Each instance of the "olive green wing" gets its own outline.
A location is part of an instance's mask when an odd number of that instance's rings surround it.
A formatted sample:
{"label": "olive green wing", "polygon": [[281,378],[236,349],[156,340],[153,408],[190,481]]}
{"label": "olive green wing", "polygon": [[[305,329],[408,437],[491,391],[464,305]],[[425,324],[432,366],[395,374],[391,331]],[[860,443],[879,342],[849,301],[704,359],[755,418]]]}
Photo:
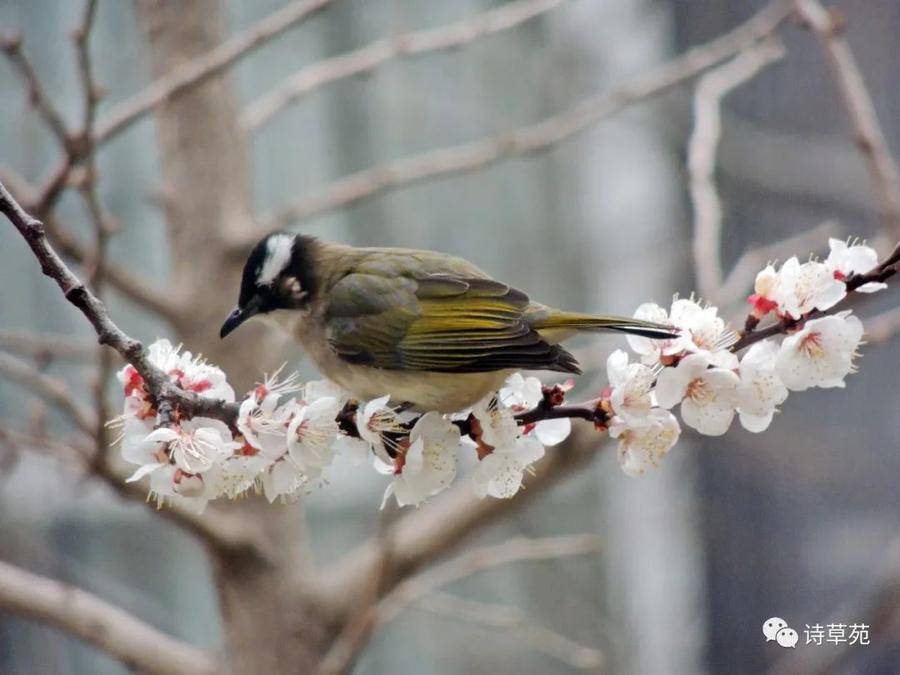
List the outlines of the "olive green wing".
{"label": "olive green wing", "polygon": [[492,279],[439,274],[420,276],[385,276],[369,273],[354,273],[346,276],[331,288],[326,316],[329,343],[336,353],[346,361],[380,368],[440,372],[481,372],[508,369],[545,369],[579,373],[575,358],[561,347],[547,343],[528,323],[525,313],[531,304],[527,295]]}

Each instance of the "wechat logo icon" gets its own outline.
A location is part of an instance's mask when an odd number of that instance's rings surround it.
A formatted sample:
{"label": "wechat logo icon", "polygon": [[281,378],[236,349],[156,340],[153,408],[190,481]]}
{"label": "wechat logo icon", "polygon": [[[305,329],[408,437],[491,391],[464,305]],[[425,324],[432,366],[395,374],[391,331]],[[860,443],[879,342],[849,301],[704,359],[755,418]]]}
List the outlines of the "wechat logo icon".
{"label": "wechat logo icon", "polygon": [[788,648],[795,648],[799,638],[798,633],[787,625],[786,621],[777,617],[772,617],[763,623],[762,630],[767,642],[776,641],[781,647]]}

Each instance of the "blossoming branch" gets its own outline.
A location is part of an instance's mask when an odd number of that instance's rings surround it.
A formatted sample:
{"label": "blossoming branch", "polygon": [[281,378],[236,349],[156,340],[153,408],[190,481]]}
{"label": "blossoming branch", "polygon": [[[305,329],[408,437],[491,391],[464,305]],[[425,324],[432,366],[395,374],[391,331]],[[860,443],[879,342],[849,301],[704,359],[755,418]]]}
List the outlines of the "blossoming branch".
{"label": "blossoming branch", "polygon": [[[838,308],[848,294],[881,291],[900,265],[900,244],[881,264],[871,247],[832,240],[826,261],[789,259],[777,270],[771,264],[757,275],[743,334],[732,331],[714,308],[690,299],[675,299],[667,309],[651,302],[640,306],[634,315],[676,327],[679,337],[659,342],[629,335],[628,343],[636,359],[617,349],[607,360],[608,386],[595,398],[574,406],[564,401],[570,385],[543,386],[536,378],[513,374],[498,393],[453,416],[432,412],[419,415],[389,405],[389,395],[362,404],[326,381],[304,383],[276,372],[238,402],[222,370],[160,339],[147,350],[113,323],[104,304],[74,275],[48,243],[41,223],[25,212],[0,183],[0,209],[23,236],[48,276],[55,280],[68,300],[90,320],[100,343],[113,347],[128,364],[118,374],[125,395],[124,412],[118,419],[122,457],[136,467],[131,482],[148,477],[155,498],[202,509],[209,500],[261,489],[269,499],[290,498],[321,485],[337,453],[346,453],[392,477],[383,499],[394,498],[399,505],[418,504],[445,489],[456,476],[458,451],[469,447],[479,460],[469,479],[476,495],[503,498],[515,496],[532,464],[569,435],[572,418],[586,420],[618,440],[618,459],[624,472],[634,477],[659,464],[681,436],[681,422],[706,435],[724,435],[736,416],[747,431],[762,432],[792,391],[844,386],[863,336],[862,322],[849,310]],[[682,422],[671,411],[677,407]]]}
{"label": "blossoming branch", "polygon": [[[390,477],[382,503],[393,497],[399,505],[419,504],[448,487],[457,474],[457,454],[468,450],[479,460],[468,478],[475,495],[507,498],[517,494],[530,467],[571,432],[571,418],[585,419],[618,440],[618,458],[624,473],[634,477],[657,465],[679,439],[682,422],[702,434],[717,436],[728,431],[735,417],[752,433],[766,430],[791,391],[844,386],[844,378],[852,372],[863,333],[861,321],[847,309],[823,316],[854,290],[868,294],[885,288],[897,260],[879,266],[874,249],[832,239],[826,261],[789,259],[777,270],[770,264],[758,274],[743,338],[732,332],[714,308],[690,299],[675,299],[668,309],[650,302],[639,307],[634,316],[676,327],[680,337],[661,341],[628,335],[632,355],[617,349],[607,360],[608,385],[595,399],[573,406],[564,402],[571,383],[545,386],[536,378],[513,373],[502,389],[470,409],[450,416],[433,411],[418,415],[390,405],[388,395],[361,404],[327,381],[299,383],[293,375],[279,381],[280,372],[268,377],[240,402],[237,419],[229,425],[212,418],[180,416],[172,423],[162,421],[138,371],[129,364],[119,374],[125,393],[121,441],[123,459],[138,466],[130,481],[150,475],[150,490],[160,502],[173,499],[199,509],[210,499],[235,496],[260,488],[269,500],[291,498],[322,485],[335,456],[342,452]],[[150,347],[149,360],[183,390],[231,404],[236,400],[223,371],[161,340]],[[787,334],[779,343],[769,333],[773,331]],[[772,327],[755,331],[771,315]],[[677,407],[681,421],[671,411]]]}

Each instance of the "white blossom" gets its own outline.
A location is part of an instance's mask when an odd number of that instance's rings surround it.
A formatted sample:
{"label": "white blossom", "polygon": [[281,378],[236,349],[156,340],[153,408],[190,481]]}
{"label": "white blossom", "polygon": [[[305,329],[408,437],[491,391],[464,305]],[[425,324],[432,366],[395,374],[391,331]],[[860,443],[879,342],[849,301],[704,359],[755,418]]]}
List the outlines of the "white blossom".
{"label": "white blossom", "polygon": [[679,337],[666,340],[653,340],[639,336],[627,336],[628,341],[633,350],[640,355],[643,364],[654,366],[666,357],[682,353],[706,353],[710,361],[715,365],[727,368],[734,368],[737,364],[736,358],[727,348],[734,340],[734,336],[725,323],[718,315],[718,309],[712,306],[703,306],[691,299],[677,299],[673,300],[668,314],[664,309],[653,303],[646,303],[640,306],[634,314],[635,318],[670,324],[680,331]]}
{"label": "white blossom", "polygon": [[837,314],[806,322],[803,329],[784,339],[776,359],[776,371],[789,390],[801,391],[814,386],[826,388],[845,386],[844,377],[854,371],[853,360],[863,335],[863,326],[859,319],[847,310]]}
{"label": "white blossom", "polygon": [[692,354],[682,359],[676,367],[663,369],[658,378],[655,392],[659,406],[670,408],[681,402],[680,410],[682,418],[687,425],[706,435],[716,436],[724,434],[728,429],[734,416],[735,391],[739,382],[737,375],[730,370],[715,367],[711,368],[707,354]]}
{"label": "white blossom", "polygon": [[336,418],[341,406],[337,399],[329,396],[315,400],[305,405],[294,403],[291,420],[287,429],[287,449],[293,462],[310,478],[317,478],[325,467],[330,464],[334,456],[334,445],[339,431]]}
{"label": "white blossom", "polygon": [[657,467],[661,460],[676,443],[680,435],[680,426],[677,420],[669,411],[654,407],[637,427],[629,425],[623,418],[617,416],[612,419],[609,428],[610,437],[619,439],[617,454],[618,460],[623,472],[632,477],[642,475],[647,469]]}
{"label": "white blossom", "polygon": [[287,450],[287,427],[290,415],[290,409],[285,406],[278,408],[279,394],[271,393],[260,399],[255,395],[251,395],[241,403],[237,421],[237,428],[250,446],[270,460],[274,460],[281,457]]}
{"label": "white blossom", "polygon": [[289,456],[285,456],[272,463],[261,473],[260,477],[266,499],[271,503],[280,497],[291,498],[295,497],[299,491],[309,483],[309,478],[307,474],[299,469]]}
{"label": "white blossom", "polygon": [[771,340],[764,340],[751,346],[741,359],[739,372],[740,382],[736,391],[736,400],[740,422],[745,429],[757,433],[767,429],[779,405],[785,401],[788,395],[788,391],[776,372],[775,361],[779,351],[779,346]]}
{"label": "white blossom", "polygon": [[[543,386],[537,377],[524,377],[519,373],[514,373],[506,381],[505,385],[498,393],[499,402],[516,413],[530,410],[536,407],[544,399]],[[571,420],[567,418],[541,420],[527,426],[521,433],[532,434],[545,446],[551,446],[556,445],[566,439],[571,432]]]}
{"label": "white blossom", "polygon": [[504,387],[499,390],[499,401],[506,406],[521,411],[532,409],[542,401],[543,397],[542,385],[539,379],[535,377],[525,377],[520,373],[514,373],[507,378]]}
{"label": "white blossom", "polygon": [[477,403],[473,408],[472,413],[480,425],[481,441],[492,448],[511,446],[515,444],[520,435],[520,429],[514,417],[512,410],[501,405],[495,405],[490,396]]}
{"label": "white blossom", "polygon": [[[830,252],[825,264],[836,279],[843,281],[854,274],[866,274],[878,266],[877,252],[871,247],[859,244],[849,245],[845,242],[831,237],[829,241]],[[858,292],[869,293],[887,288],[887,284],[880,282],[869,282],[857,288]]]}
{"label": "white blossom", "polygon": [[196,474],[206,471],[216,463],[229,457],[242,445],[233,441],[231,434],[226,425],[217,419],[199,417],[183,420],[178,424],[171,427],[161,427],[153,431],[143,440],[147,443],[164,443],[176,466],[186,473]]}
{"label": "white blossom", "polygon": [[609,401],[615,414],[627,424],[637,427],[644,422],[652,407],[651,389],[655,378],[652,370],[647,366],[640,363],[629,363],[628,354],[622,350],[616,350],[607,358],[607,374],[610,390]]}
{"label": "white blossom", "polygon": [[404,432],[402,421],[394,408],[388,406],[389,394],[369,401],[361,411],[357,412],[356,424],[358,432],[361,438],[369,443],[376,455],[385,463],[392,463],[392,458],[385,445],[386,439],[389,444],[394,442],[384,437],[384,433],[395,434]]}
{"label": "white blossom", "polygon": [[[680,336],[672,339],[658,340],[637,335],[627,334],[626,340],[633,351],[640,356],[642,362],[651,366],[660,362],[661,357],[676,354],[685,349],[685,338]],[[669,316],[666,310],[654,302],[641,304],[634,313],[634,318],[661,324],[670,324]]]}
{"label": "white blossom", "polygon": [[811,261],[801,264],[795,256],[785,262],[780,271],[775,298],[782,313],[798,319],[814,309],[827,310],[839,302],[846,294],[846,287],[843,282],[835,278],[833,273],[823,262]]}
{"label": "white blossom", "polygon": [[437,412],[432,411],[424,414],[417,421],[410,432],[409,445],[405,452],[398,474],[396,468],[394,480],[387,487],[382,502],[382,509],[390,496],[394,496],[399,506],[412,504],[417,505],[448,487],[456,474],[456,453],[460,443],[460,433],[458,427]]}
{"label": "white blossom", "polygon": [[510,498],[518,492],[522,485],[524,474],[530,465],[542,458],[545,452],[544,448],[538,439],[531,436],[521,436],[510,445],[502,446],[495,446],[493,451],[481,459],[471,475],[473,489],[478,496],[483,498],[487,495],[497,498]]}

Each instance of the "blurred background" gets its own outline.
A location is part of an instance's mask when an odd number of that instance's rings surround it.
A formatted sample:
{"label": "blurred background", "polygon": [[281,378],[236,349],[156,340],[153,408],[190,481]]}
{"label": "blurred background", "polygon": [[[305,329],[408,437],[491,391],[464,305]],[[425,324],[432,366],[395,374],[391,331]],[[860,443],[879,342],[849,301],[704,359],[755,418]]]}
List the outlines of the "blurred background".
{"label": "blurred background", "polygon": [[[816,390],[792,396],[767,433],[756,436],[736,426],[719,440],[686,434],[658,471],[637,480],[624,476],[609,451],[477,536],[479,542],[584,531],[602,540],[601,555],[514,564],[474,575],[446,589],[459,596],[514,605],[532,621],[600,653],[610,673],[796,672],[895,673],[900,662],[900,403],[897,340],[870,344],[845,390]],[[692,125],[690,85],[630,108],[543,152],[403,187],[290,224],[292,228],[344,243],[434,248],[462,256],[547,303],[580,310],[631,314],[639,303],[695,290],[685,146]],[[736,26],[764,6],[756,0],[575,0],[460,49],[392,61],[363,78],[347,78],[310,94],[249,133],[246,148],[252,209],[260,218],[342,176],[409,155],[479,139],[535,122],[618,85]],[[726,98],[717,179],[724,209],[722,258],[726,272],[744,252],[832,222],[827,231],[873,239],[882,233],[877,197],[816,38],[790,21],[780,30],[788,55]],[[192,644],[219,649],[224,640],[213,573],[202,547],[181,531],[53,458],[0,446],[0,559],[82,586]],[[209,255],[227,228],[210,223],[200,236],[179,236],[156,123],[149,116],[105,145],[97,157],[100,199],[122,229],[110,241],[109,260],[165,287],[179,259],[194,258],[205,271],[202,291],[218,311],[237,297],[235,274]],[[339,0],[235,65],[231,72],[239,111],[305,65],[410,30],[441,26],[502,5],[501,0]],[[529,635],[414,606],[374,634],[354,673],[577,672],[576,665],[534,647]],[[22,331],[69,336],[73,345],[90,345],[91,329],[43,276],[16,231],[0,225],[0,329],[6,337]],[[69,32],[79,22],[81,2],[0,0],[0,31],[22,33],[23,47],[53,100],[75,121],[83,104]],[[841,0],[831,4],[839,12],[892,149],[900,153],[900,6],[892,0]],[[332,473],[330,485],[304,501],[314,558],[325,563],[352,549],[376,528],[383,477],[349,467]],[[106,89],[99,115],[147,85],[156,71],[140,24],[154,8],[100,0],[91,45],[97,80]],[[0,612],[0,673],[124,673],[124,666],[63,634]],[[0,163],[39,184],[57,162],[58,146],[34,113],[13,68],[0,64]],[[176,329],[115,293],[108,294],[112,315],[138,339],[184,338],[188,349],[207,352],[219,325],[199,306],[195,323]],[[71,429],[18,384],[0,378],[0,428],[41,427],[65,438]],[[87,348],[76,360],[37,355],[32,362],[90,402],[94,353]],[[871,646],[804,646],[803,626],[832,622],[873,624]],[[606,355],[622,341],[606,337],[577,344],[574,352],[587,367],[578,385],[586,392],[601,386]],[[237,33],[285,5],[284,0],[229,0],[219,18]],[[92,230],[83,203],[73,190],[62,195],[56,211],[76,238],[89,242]],[[765,643],[760,626],[770,616],[782,617],[802,635],[796,651]],[[859,309],[864,317],[897,305],[896,288]],[[746,283],[723,311],[740,327]],[[273,352],[313,374],[296,350],[277,342]],[[268,361],[249,352],[242,373],[261,372]],[[120,405],[116,386],[109,385],[112,409]],[[224,350],[215,361],[231,372]]]}

